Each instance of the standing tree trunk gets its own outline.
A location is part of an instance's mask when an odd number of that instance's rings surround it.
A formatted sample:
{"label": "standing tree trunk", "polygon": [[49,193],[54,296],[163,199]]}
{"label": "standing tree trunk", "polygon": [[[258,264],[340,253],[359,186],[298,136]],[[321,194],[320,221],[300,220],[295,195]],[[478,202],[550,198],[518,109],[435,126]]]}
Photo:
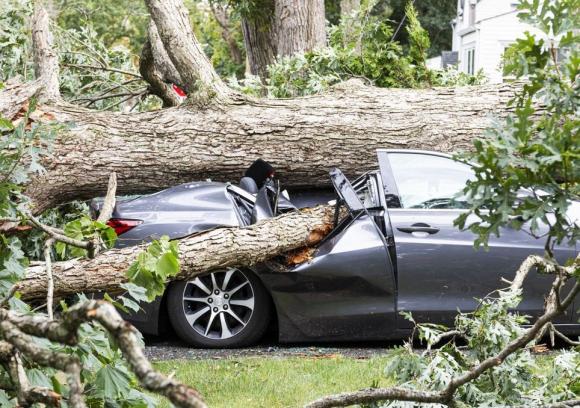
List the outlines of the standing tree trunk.
{"label": "standing tree trunk", "polygon": [[33,48],[34,66],[36,78],[41,80],[44,84],[44,88],[41,92],[43,97],[47,100],[54,101],[60,99],[59,84],[59,71],[58,58],[53,49],[53,37],[49,27],[49,17],[43,0],[36,0],[34,4],[34,9],[32,25],[32,34]]}
{"label": "standing tree trunk", "polygon": [[264,80],[267,76],[267,67],[275,61],[276,57],[287,56],[325,46],[326,42],[325,13],[324,0],[263,0],[255,3],[255,7],[263,7],[262,11],[253,15],[243,16],[242,27],[251,75],[258,75]]}
{"label": "standing tree trunk", "polygon": [[276,49],[274,39],[274,35],[271,29],[272,20],[265,21],[249,17],[251,18],[243,18],[242,23],[242,30],[247,56],[249,71],[252,75],[257,75],[264,80],[268,75],[267,67],[275,61],[276,53]]}
{"label": "standing tree trunk", "polygon": [[277,56],[286,56],[324,46],[326,41],[325,31],[324,0],[276,0],[275,15],[275,25],[274,29],[277,35]]}

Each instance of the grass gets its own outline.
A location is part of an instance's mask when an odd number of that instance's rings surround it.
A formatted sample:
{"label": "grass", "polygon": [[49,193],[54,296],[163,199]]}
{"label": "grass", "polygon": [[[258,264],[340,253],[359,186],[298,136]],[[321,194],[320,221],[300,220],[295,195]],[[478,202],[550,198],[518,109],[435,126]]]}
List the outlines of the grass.
{"label": "grass", "polygon": [[[386,356],[379,356],[368,359],[357,359],[339,356],[331,356],[322,358],[306,357],[270,358],[253,357],[230,359],[193,361],[177,360],[158,362],[154,364],[156,368],[167,374],[174,372],[179,380],[194,387],[201,392],[205,400],[212,408],[263,407],[274,408],[299,407],[321,396],[333,393],[359,389],[373,385],[384,386],[391,385],[383,373],[386,362]],[[166,401],[162,401],[159,406],[165,408],[170,406]]]}

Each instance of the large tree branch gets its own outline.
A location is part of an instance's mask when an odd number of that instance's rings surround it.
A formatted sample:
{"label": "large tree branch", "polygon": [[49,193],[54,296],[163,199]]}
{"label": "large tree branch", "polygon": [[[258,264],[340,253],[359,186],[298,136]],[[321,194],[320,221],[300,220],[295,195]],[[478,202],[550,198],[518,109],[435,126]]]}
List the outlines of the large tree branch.
{"label": "large tree branch", "polygon": [[212,101],[223,103],[231,102],[235,94],[226,85],[215,71],[209,60],[203,51],[192,30],[187,11],[181,0],[145,0],[165,49],[183,81],[183,85],[188,94],[203,106]]}
{"label": "large tree branch", "polygon": [[155,95],[162,99],[164,107],[178,106],[182,103],[170,84],[174,84],[182,86],[183,82],[168,56],[160,39],[153,21],[150,21],[148,31],[148,38],[143,48],[141,55],[139,69],[142,76],[149,83],[151,92]]}
{"label": "large tree branch", "polygon": [[[250,266],[291,250],[316,244],[332,229],[333,215],[333,207],[319,207],[298,212],[288,213],[245,228],[218,228],[182,239],[179,243],[181,272],[176,279],[187,279],[204,272],[218,268]],[[145,246],[140,246],[110,250],[93,259],[76,260],[54,263],[52,269],[54,284],[54,295],[58,297],[73,295],[77,293],[102,291],[119,292],[119,285],[127,281],[125,273]],[[28,268],[26,277],[17,284],[17,288],[24,299],[40,299],[46,297],[47,289],[46,269],[42,265]]]}
{"label": "large tree branch", "polygon": [[417,90],[368,88],[351,82],[322,95],[288,100],[264,100],[194,111],[184,107],[144,113],[122,114],[111,112],[96,112],[71,105],[41,106],[42,110],[57,122],[66,124],[52,144],[51,155],[43,162],[48,172],[36,178],[27,186],[26,194],[32,199],[36,213],[64,202],[79,199],[88,199],[104,194],[109,172],[116,171],[119,182],[118,194],[136,194],[155,191],[188,181],[208,179],[227,181],[237,180],[256,157],[261,157],[274,165],[285,187],[329,185],[328,170],[333,166],[339,166],[347,175],[352,176],[377,167],[375,148],[410,148],[452,152],[470,148],[473,139],[481,136],[488,125],[490,115],[505,115],[507,100],[513,96],[514,86],[510,85]]}
{"label": "large tree branch", "polygon": [[55,101],[60,98],[59,85],[59,71],[58,58],[53,48],[54,43],[52,34],[50,30],[50,20],[44,5],[44,0],[36,0],[34,3],[34,11],[32,23],[32,30],[33,50],[35,73],[37,78],[41,79],[44,86],[41,95],[48,100]]}

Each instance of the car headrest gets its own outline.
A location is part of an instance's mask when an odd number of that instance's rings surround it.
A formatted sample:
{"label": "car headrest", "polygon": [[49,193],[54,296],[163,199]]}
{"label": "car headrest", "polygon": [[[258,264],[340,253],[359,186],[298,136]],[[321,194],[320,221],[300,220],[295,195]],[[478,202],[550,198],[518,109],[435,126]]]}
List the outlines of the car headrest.
{"label": "car headrest", "polygon": [[240,181],[240,188],[241,188],[248,192],[252,194],[256,194],[258,192],[258,188],[256,183],[254,179],[250,177],[242,177]]}
{"label": "car headrest", "polygon": [[266,179],[273,177],[275,172],[273,167],[265,161],[261,159],[258,159],[252,163],[252,164],[246,171],[244,175],[246,177],[251,177],[256,183],[258,189],[262,187]]}

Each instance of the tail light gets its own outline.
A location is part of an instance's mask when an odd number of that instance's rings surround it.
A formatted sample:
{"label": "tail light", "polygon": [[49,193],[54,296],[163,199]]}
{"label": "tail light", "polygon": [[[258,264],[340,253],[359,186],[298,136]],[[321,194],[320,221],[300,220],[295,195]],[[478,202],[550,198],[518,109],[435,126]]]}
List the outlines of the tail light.
{"label": "tail light", "polygon": [[143,222],[144,221],[138,220],[125,219],[111,218],[107,223],[108,226],[114,229],[117,235],[118,236],[130,230]]}

